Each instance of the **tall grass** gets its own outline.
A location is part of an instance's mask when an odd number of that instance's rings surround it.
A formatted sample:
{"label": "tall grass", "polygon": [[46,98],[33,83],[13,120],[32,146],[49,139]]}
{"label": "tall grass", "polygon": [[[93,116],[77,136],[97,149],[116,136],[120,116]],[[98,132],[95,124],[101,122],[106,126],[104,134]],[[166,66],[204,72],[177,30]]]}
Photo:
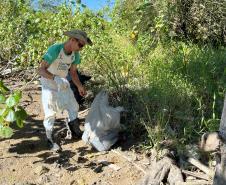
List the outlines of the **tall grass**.
{"label": "tall grass", "polygon": [[[111,41],[101,49],[104,60],[97,60],[94,65],[104,70],[104,73],[93,68],[95,74],[103,77],[108,81],[113,81],[116,83],[109,83],[107,88],[117,90],[118,99],[115,103],[122,103],[129,112],[125,124],[132,134],[136,136],[142,136],[150,146],[157,146],[165,140],[171,140],[179,146],[193,142],[197,142],[201,134],[206,131],[213,131],[218,129],[223,104],[224,92],[224,82],[225,84],[224,71],[226,58],[225,49],[215,49],[207,46],[203,47],[193,44],[181,42],[169,42],[166,44],[159,44],[155,47],[144,47],[143,51],[140,43],[135,44],[125,37],[120,37],[111,33]],[[113,48],[110,53],[108,48]],[[117,46],[121,43],[120,47]]]}

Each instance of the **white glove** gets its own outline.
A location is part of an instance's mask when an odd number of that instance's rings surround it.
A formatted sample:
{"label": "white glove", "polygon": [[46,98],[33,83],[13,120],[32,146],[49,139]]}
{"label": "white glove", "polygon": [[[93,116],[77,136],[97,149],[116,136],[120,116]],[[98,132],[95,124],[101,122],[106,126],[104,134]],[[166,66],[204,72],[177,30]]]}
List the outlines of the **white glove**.
{"label": "white glove", "polygon": [[65,78],[63,78],[59,76],[55,76],[54,78],[54,82],[55,81],[57,85],[58,91],[64,90],[70,87],[70,85],[67,79]]}

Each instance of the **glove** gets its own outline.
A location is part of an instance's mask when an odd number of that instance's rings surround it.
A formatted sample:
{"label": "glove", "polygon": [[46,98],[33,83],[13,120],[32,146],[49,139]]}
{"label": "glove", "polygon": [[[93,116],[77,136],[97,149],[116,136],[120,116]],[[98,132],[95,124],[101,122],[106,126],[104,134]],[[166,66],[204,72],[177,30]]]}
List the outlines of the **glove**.
{"label": "glove", "polygon": [[68,80],[65,78],[63,78],[59,76],[55,76],[54,78],[54,82],[55,81],[57,85],[58,91],[64,90],[68,88],[69,88],[70,85],[69,84]]}

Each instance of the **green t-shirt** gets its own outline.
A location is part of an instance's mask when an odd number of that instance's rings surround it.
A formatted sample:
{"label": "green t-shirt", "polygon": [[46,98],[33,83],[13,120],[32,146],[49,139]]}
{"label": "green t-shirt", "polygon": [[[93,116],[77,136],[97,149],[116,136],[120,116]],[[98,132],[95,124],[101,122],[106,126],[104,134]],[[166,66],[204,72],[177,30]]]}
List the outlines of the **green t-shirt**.
{"label": "green t-shirt", "polygon": [[[64,43],[60,43],[62,44],[55,44],[49,47],[46,53],[44,54],[43,59],[49,64],[51,64],[58,58],[61,51],[62,50],[64,51]],[[80,56],[79,52],[71,52],[73,53],[69,55],[68,55],[64,52],[65,55],[68,56],[72,55],[72,64],[79,64],[81,63]]]}

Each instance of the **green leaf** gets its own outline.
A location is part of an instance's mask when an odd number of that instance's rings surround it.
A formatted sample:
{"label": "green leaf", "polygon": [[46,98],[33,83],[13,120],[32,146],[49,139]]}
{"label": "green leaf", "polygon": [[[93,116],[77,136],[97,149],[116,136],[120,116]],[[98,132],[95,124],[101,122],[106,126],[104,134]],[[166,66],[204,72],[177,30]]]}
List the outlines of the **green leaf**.
{"label": "green leaf", "polygon": [[86,8],[87,6],[85,4],[81,4],[82,8]]}
{"label": "green leaf", "polygon": [[17,103],[15,97],[12,95],[10,95],[6,100],[6,104],[8,107],[12,107],[16,105]]}
{"label": "green leaf", "polygon": [[2,108],[4,109],[0,109],[0,117],[1,115],[4,119],[8,113],[10,109],[8,108]]}
{"label": "green leaf", "polygon": [[17,118],[16,123],[19,128],[21,128],[25,125],[24,124],[23,120],[19,119],[18,120]]}
{"label": "green leaf", "polygon": [[18,110],[15,112],[16,116],[16,119],[25,120],[27,117],[28,116],[25,110],[20,106],[18,106]]}
{"label": "green leaf", "polygon": [[224,68],[224,75],[226,75],[226,68]]}
{"label": "green leaf", "polygon": [[4,119],[1,115],[0,117],[0,126],[3,125],[4,121]]}
{"label": "green leaf", "polygon": [[13,134],[13,129],[9,128],[11,127],[5,126],[1,126],[0,124],[0,137],[5,138],[10,138]]}
{"label": "green leaf", "polygon": [[36,23],[39,23],[41,19],[40,18],[37,18],[37,20],[36,18],[34,22]]}
{"label": "green leaf", "polygon": [[5,97],[4,95],[0,94],[0,103],[5,103],[6,98]]}
{"label": "green leaf", "polygon": [[15,91],[13,95],[17,100],[19,102],[22,97],[22,92],[20,91]]}
{"label": "green leaf", "polygon": [[0,81],[0,92],[5,93],[10,91],[3,83],[3,81]]}
{"label": "green leaf", "polygon": [[0,116],[4,113],[5,109],[0,109]]}
{"label": "green leaf", "polygon": [[12,122],[16,120],[16,118],[15,111],[12,109],[10,109],[5,119],[5,121],[10,122]]}
{"label": "green leaf", "polygon": [[6,100],[6,102],[5,102],[8,107],[12,107],[16,106],[19,102],[22,96],[21,92],[19,91],[16,92],[8,97]]}

